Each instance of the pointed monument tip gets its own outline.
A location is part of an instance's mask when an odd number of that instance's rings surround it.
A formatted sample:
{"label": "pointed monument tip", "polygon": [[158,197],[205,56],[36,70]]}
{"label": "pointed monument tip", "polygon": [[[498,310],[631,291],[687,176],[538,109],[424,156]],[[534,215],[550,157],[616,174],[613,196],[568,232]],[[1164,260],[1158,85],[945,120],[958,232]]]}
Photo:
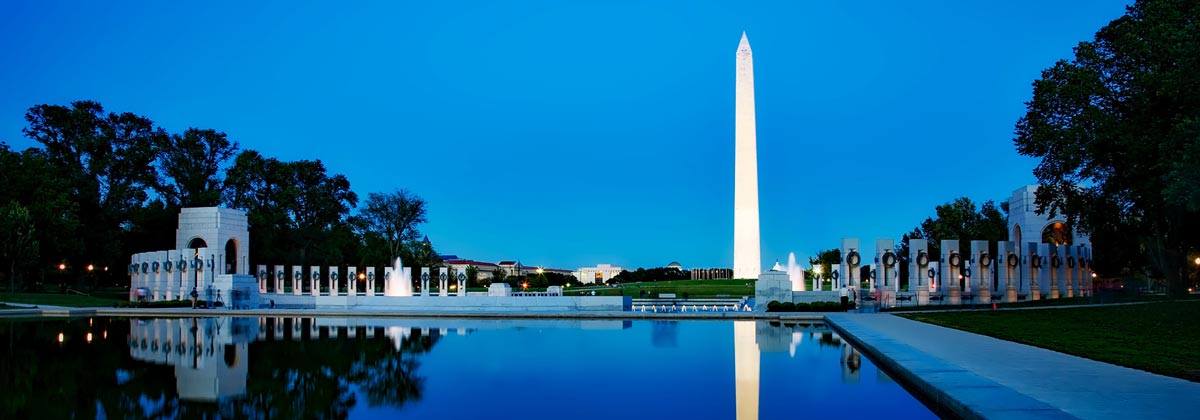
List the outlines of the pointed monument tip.
{"label": "pointed monument tip", "polygon": [[739,50],[748,49],[749,49],[749,42],[746,34],[744,30],[743,32],[739,43]]}

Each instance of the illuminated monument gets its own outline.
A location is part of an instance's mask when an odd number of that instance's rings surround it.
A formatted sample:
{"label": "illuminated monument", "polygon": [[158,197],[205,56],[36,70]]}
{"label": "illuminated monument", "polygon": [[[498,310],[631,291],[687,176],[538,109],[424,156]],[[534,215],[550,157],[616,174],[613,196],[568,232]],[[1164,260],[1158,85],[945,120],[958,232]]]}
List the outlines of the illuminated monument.
{"label": "illuminated monument", "polygon": [[734,278],[743,279],[756,279],[761,271],[756,144],[756,133],[752,53],[747,37],[743,31],[736,55],[735,155],[734,250]]}

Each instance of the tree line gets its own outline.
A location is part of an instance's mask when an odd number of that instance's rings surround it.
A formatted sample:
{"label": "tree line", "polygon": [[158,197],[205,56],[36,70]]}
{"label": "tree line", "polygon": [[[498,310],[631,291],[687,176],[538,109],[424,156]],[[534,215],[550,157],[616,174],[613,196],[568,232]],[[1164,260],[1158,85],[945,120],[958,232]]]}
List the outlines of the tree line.
{"label": "tree line", "polygon": [[283,161],[241,147],[224,133],[213,129],[189,128],[180,133],[170,133],[146,117],[128,112],[109,112],[95,101],[79,101],[66,105],[37,105],[27,110],[23,134],[40,145],[17,152],[0,141],[0,257],[9,289],[33,289],[40,284],[93,285],[124,285],[130,254],[174,248],[179,209],[186,207],[223,206],[248,211],[251,262],[297,265],[389,265],[394,256],[403,258],[406,265],[431,266],[440,262],[430,244],[418,240],[418,226],[426,221],[425,200],[405,189],[369,194],[356,213],[360,200],[345,175],[330,173],[320,160]]}

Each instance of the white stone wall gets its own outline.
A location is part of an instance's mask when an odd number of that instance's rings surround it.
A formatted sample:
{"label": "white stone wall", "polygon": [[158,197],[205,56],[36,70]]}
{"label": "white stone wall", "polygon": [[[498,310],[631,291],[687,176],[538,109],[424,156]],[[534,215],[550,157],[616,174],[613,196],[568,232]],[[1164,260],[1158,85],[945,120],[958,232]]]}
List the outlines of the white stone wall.
{"label": "white stone wall", "polygon": [[[239,210],[215,207],[205,207],[201,208],[181,208],[175,249],[187,249],[192,240],[199,238],[205,242],[206,246],[216,258],[215,271],[219,274],[237,273],[242,274],[251,273],[248,258],[248,248],[249,242],[247,214]],[[225,266],[225,254],[226,244],[231,240],[237,245],[236,265],[230,267]]]}

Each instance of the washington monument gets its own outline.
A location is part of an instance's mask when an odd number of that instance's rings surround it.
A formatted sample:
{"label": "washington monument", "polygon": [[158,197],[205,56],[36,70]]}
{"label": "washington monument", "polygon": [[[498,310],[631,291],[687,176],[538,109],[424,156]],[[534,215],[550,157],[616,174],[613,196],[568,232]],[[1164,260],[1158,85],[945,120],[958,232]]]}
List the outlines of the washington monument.
{"label": "washington monument", "polygon": [[756,144],[756,133],[752,53],[748,39],[743,31],[736,55],[735,126],[735,173],[734,230],[734,279],[756,279],[761,271]]}

